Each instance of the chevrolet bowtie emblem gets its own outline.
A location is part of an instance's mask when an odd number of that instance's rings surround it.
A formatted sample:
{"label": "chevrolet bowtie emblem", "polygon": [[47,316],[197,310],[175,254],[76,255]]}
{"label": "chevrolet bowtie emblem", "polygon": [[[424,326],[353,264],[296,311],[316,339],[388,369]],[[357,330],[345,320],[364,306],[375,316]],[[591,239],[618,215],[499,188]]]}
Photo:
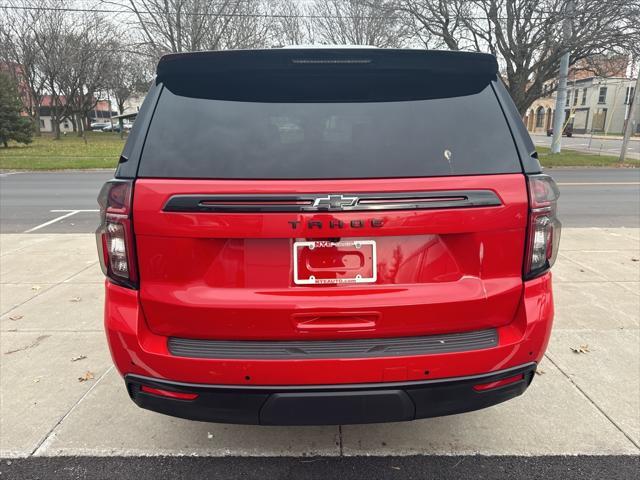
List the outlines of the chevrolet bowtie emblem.
{"label": "chevrolet bowtie emblem", "polygon": [[346,197],[342,195],[330,195],[326,197],[319,197],[314,200],[313,207],[319,210],[340,210],[346,207],[351,207],[356,205],[358,201],[358,197]]}

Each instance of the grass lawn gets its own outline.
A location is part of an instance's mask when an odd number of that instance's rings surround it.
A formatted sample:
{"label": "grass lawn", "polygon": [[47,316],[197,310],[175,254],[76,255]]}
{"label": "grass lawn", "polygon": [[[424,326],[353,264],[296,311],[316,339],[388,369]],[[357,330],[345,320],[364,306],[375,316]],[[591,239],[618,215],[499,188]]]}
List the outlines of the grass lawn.
{"label": "grass lawn", "polygon": [[54,170],[63,169],[115,168],[124,144],[118,133],[96,132],[86,132],[86,140],[70,132],[59,140],[54,140],[51,135],[44,134],[40,137],[34,137],[32,143],[28,145],[23,145],[10,142],[8,148],[0,147],[0,169]]}
{"label": "grass lawn", "polygon": [[581,166],[600,167],[615,167],[619,166],[632,167],[640,167],[640,161],[627,158],[624,164],[620,164],[617,156],[610,156],[602,155],[602,156],[563,149],[560,154],[551,155],[548,147],[536,146],[541,164],[545,167]]}
{"label": "grass lawn", "polygon": [[[0,169],[50,170],[69,169],[115,168],[122,150],[124,142],[117,133],[97,132],[86,132],[86,139],[79,138],[71,132],[59,140],[54,140],[51,135],[44,134],[40,137],[34,137],[33,143],[29,145],[19,145],[11,142],[8,148],[0,147]],[[576,166],[609,167],[620,166],[617,156],[601,156],[566,150],[557,155],[550,155],[548,147],[537,147],[540,161],[544,167]],[[627,159],[625,166],[640,167],[640,161]]]}

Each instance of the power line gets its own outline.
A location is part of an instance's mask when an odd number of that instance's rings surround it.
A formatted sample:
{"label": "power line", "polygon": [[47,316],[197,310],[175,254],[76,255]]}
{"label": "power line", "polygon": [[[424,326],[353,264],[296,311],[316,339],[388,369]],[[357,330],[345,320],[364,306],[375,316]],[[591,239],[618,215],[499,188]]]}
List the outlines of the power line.
{"label": "power line", "polygon": [[[402,18],[397,16],[381,15],[331,15],[309,14],[250,13],[226,12],[221,11],[217,12],[181,12],[186,16],[194,16],[199,17],[206,16],[226,18],[287,18],[310,19],[342,19],[363,20],[386,19],[397,19]],[[93,9],[73,7],[38,7],[6,5],[0,5],[0,9],[15,10],[63,12],[74,13],[105,13],[135,15],[147,15],[170,14],[174,12],[153,12],[145,10],[97,8]],[[492,18],[485,16],[464,16],[464,19],[471,20],[490,20],[495,19],[507,21],[508,17],[496,17]],[[560,12],[546,12],[540,11],[536,13],[551,15],[540,20],[548,19],[552,19],[556,15],[560,20],[563,14]]]}

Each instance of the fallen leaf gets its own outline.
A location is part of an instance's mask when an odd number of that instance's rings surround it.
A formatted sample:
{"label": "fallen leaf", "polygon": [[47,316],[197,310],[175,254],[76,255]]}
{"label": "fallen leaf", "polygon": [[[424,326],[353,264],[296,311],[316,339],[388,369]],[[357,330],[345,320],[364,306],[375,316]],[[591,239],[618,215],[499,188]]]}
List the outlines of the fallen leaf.
{"label": "fallen leaf", "polygon": [[74,357],[70,360],[73,362],[79,361],[87,358],[87,356],[85,355],[81,355]]}
{"label": "fallen leaf", "polygon": [[638,258],[634,258],[636,257],[632,258],[631,257],[631,261],[636,262],[640,261],[640,259]]}
{"label": "fallen leaf", "polygon": [[17,321],[23,318],[23,315],[18,314],[9,317],[9,320],[13,321]]}
{"label": "fallen leaf", "polygon": [[571,351],[578,354],[584,354],[590,352],[589,347],[586,343],[585,345],[581,345],[578,347],[570,347]]}
{"label": "fallen leaf", "polygon": [[34,379],[33,382],[34,383],[39,383],[41,378],[39,377],[38,377]]}
{"label": "fallen leaf", "polygon": [[70,301],[74,303],[77,303],[81,301],[81,298],[79,297],[73,297]]}
{"label": "fallen leaf", "polygon": [[84,382],[89,380],[94,379],[94,375],[92,372],[88,371],[86,371],[84,375],[80,377],[78,377],[78,381],[80,382]]}
{"label": "fallen leaf", "polygon": [[41,288],[41,286],[37,285],[35,285],[30,288],[34,291],[39,291]]}
{"label": "fallen leaf", "polygon": [[539,368],[537,370],[536,368],[536,372],[535,370],[536,375],[543,375],[547,373],[543,370]]}

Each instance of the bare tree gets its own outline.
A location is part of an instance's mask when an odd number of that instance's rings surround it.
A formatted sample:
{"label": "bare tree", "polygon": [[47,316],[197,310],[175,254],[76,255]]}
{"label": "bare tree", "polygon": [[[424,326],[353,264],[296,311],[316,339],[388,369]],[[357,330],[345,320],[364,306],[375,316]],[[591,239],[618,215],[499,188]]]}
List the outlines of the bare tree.
{"label": "bare tree", "polygon": [[311,24],[305,10],[298,0],[277,0],[273,5],[273,11],[276,17],[274,29],[275,40],[274,43],[279,46],[286,45],[301,45],[307,43],[313,43],[313,37],[311,29]]}
{"label": "bare tree", "polygon": [[214,49],[264,48],[268,46],[275,32],[276,26],[276,20],[274,8],[275,4],[272,0],[254,0],[252,1],[241,1],[235,4],[229,19],[225,18],[226,13],[222,12],[223,22],[214,24],[219,28],[214,37],[217,41]]}
{"label": "bare tree", "polygon": [[264,46],[271,31],[272,18],[269,14],[272,0],[101,0],[105,3],[119,6],[129,12],[135,26],[148,50],[149,55],[156,58],[165,53],[174,53],[204,50],[215,50],[229,48],[248,48]]}
{"label": "bare tree", "polygon": [[[125,47],[122,44],[112,57],[106,81],[106,87],[113,97],[120,115],[124,114],[125,106],[128,100],[138,94],[145,94],[148,88],[151,75],[149,74],[144,57],[127,52]],[[120,119],[120,135],[123,136],[122,119]]]}
{"label": "bare tree", "polygon": [[112,40],[103,40],[103,38],[115,37],[115,32],[113,28],[100,14],[88,13],[80,17],[76,16],[74,20],[74,29],[67,32],[63,38],[66,62],[58,77],[58,85],[66,100],[66,112],[69,116],[79,136],[83,136],[87,126],[89,113],[95,108],[99,98],[98,92],[105,90],[108,85],[107,80],[114,62],[114,58],[118,53],[118,45]]}
{"label": "bare tree", "polygon": [[[568,49],[571,53],[571,65],[593,55],[614,51],[629,51],[637,48],[640,43],[640,4],[637,0],[397,0],[396,5],[399,13],[410,19],[427,46],[440,43],[451,49],[486,51],[494,54],[499,60],[507,86],[520,112],[524,113],[531,103],[542,94],[543,85],[557,75],[560,57]],[[570,1],[574,3],[573,27],[571,36],[566,43],[562,42],[561,25],[568,12],[567,6]]]}
{"label": "bare tree", "polygon": [[467,16],[465,12],[469,10],[469,2],[465,0],[399,0],[395,2],[396,8],[396,14],[402,16],[412,34],[413,39],[428,48],[444,48],[452,50],[459,50],[464,28],[464,20]]}
{"label": "bare tree", "polygon": [[64,10],[65,5],[63,0],[34,0],[34,6],[24,12],[31,17],[33,41],[41,56],[41,60],[38,67],[45,82],[44,90],[49,94],[51,100],[49,106],[53,132],[56,139],[60,139],[60,124],[65,118],[69,118],[68,106],[66,100],[62,95],[59,81],[69,56],[71,46],[65,42],[65,36],[73,24],[68,13]]}
{"label": "bare tree", "polygon": [[310,8],[313,24],[313,29],[321,43],[332,44],[370,45],[381,47],[400,47],[405,43],[407,35],[407,28],[397,20],[395,4],[387,0],[316,0]]}
{"label": "bare tree", "polygon": [[87,114],[96,105],[96,93],[104,88],[104,81],[112,50],[104,45],[113,31],[109,22],[99,14],[91,11],[83,12],[69,11],[65,0],[22,0],[19,5],[26,8],[12,10],[15,16],[12,20],[10,29],[4,28],[2,33],[9,52],[20,66],[30,90],[33,104],[30,109],[37,124],[42,99],[46,93],[51,100],[48,105],[55,139],[60,137],[60,123],[68,118],[73,124],[75,129],[82,135]]}
{"label": "bare tree", "polygon": [[136,94],[146,93],[150,79],[147,73],[143,67],[143,62],[140,57],[124,52],[120,52],[113,56],[110,66],[106,84],[107,88],[112,94],[115,100],[117,108],[119,114],[123,114],[126,102]]}
{"label": "bare tree", "polygon": [[[43,57],[34,40],[34,24],[33,12],[28,10],[18,10],[0,9],[2,13],[0,24],[0,61],[5,62],[7,72],[13,77],[15,82],[20,86],[24,85],[27,90],[26,95],[21,96],[24,109],[33,123],[36,135],[40,135],[40,106],[44,92],[46,80],[41,68]],[[35,2],[27,3],[33,6]],[[14,5],[13,1],[8,5]]]}

